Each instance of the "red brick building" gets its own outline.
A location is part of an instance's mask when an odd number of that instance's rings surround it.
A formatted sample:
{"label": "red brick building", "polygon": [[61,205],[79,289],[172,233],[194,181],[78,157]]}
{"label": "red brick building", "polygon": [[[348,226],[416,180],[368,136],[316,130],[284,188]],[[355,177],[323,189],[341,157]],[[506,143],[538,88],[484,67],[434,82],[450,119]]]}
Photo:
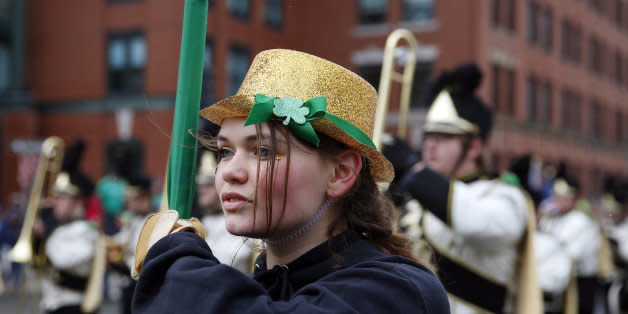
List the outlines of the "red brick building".
{"label": "red brick building", "polygon": [[[410,127],[411,140],[416,144],[425,107],[420,98],[426,80],[462,62],[476,61],[485,73],[480,96],[499,112],[498,123],[491,140],[491,156],[496,167],[504,169],[512,157],[533,151],[551,161],[566,160],[589,196],[599,192],[603,174],[628,174],[628,93],[628,2],[621,0],[573,0],[561,1],[535,0],[210,0],[203,105],[234,93],[254,55],[261,50],[280,47],[306,51],[334,61],[359,73],[377,86],[386,35],[401,26],[412,31],[420,42]],[[9,193],[17,191],[18,161],[15,140],[39,139],[56,134],[68,142],[82,137],[88,143],[81,168],[95,180],[104,174],[111,158],[111,146],[130,136],[140,152],[142,170],[155,177],[162,176],[166,163],[175,92],[184,0],[106,0],[92,1],[70,0],[0,0],[0,198],[0,204],[6,205]],[[117,122],[129,118],[129,109],[132,113],[132,125],[119,128]]]}

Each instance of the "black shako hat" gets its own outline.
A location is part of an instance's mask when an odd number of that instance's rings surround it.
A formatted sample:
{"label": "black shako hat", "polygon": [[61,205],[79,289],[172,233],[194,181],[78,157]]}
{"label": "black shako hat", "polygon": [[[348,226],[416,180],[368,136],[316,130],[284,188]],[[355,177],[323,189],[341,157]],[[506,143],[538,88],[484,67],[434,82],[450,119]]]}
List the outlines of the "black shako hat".
{"label": "black shako hat", "polygon": [[87,175],[84,174],[80,169],[80,164],[85,147],[85,144],[83,140],[77,140],[67,149],[65,153],[61,171],[57,176],[54,184],[53,191],[56,194],[66,194],[88,198],[93,193],[94,185]]}
{"label": "black shako hat", "polygon": [[475,90],[479,87],[483,76],[476,64],[462,64],[452,71],[444,71],[433,83],[427,101],[430,105],[423,131],[429,133],[465,134],[482,137],[483,141],[487,139],[493,124],[493,114],[475,94]]}

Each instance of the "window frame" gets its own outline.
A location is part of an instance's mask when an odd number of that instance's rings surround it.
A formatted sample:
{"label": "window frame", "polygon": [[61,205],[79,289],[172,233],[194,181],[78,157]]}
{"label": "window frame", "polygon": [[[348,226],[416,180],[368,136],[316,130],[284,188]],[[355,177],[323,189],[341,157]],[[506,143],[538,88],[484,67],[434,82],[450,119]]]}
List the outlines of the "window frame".
{"label": "window frame", "polygon": [[[230,15],[238,19],[247,21],[250,19],[251,15],[251,0],[227,0],[225,3],[227,11],[228,11]],[[246,12],[243,13],[238,11],[234,11],[234,8],[229,4],[233,1],[246,1],[247,5]]]}
{"label": "window frame", "polygon": [[[285,5],[284,0],[265,0],[264,11],[264,22],[266,26],[272,29],[279,30],[283,28],[284,20]],[[279,5],[280,17],[279,23],[278,24],[274,24],[269,20],[268,15],[269,6],[267,5],[272,1],[277,1]]]}
{"label": "window frame", "polygon": [[[235,95],[241,84],[251,63],[251,51],[246,45],[238,44],[232,44],[230,47],[228,56],[227,57],[227,62],[226,66],[227,74],[227,79],[226,90],[228,96]],[[231,70],[233,65],[232,62],[232,57],[234,54],[234,52],[242,52],[246,55],[247,61],[247,65],[244,70],[244,73],[242,73],[241,77],[238,77],[238,83],[234,85],[235,81],[234,75]]]}
{"label": "window frame", "polygon": [[[148,65],[149,53],[148,44],[144,31],[134,30],[136,31],[111,32],[107,34],[106,54],[107,84],[107,93],[111,95],[128,95],[141,94],[144,92],[146,81],[146,69]],[[111,67],[110,51],[111,45],[114,40],[120,40],[124,42],[124,51],[127,64],[124,65],[124,69],[116,71],[120,72],[128,81],[130,76],[137,75],[139,76],[141,83],[137,86],[123,86],[120,88],[115,89],[113,86],[113,82],[114,78],[112,76],[116,75]],[[130,43],[137,38],[141,38],[144,43],[144,58],[142,66],[135,68],[130,65],[131,52]],[[125,85],[124,81],[119,85]]]}
{"label": "window frame", "polygon": [[380,25],[386,23],[388,18],[388,12],[390,9],[390,1],[386,0],[380,0],[384,2],[383,12],[381,12],[381,18],[378,13],[376,20],[372,21],[367,20],[369,17],[364,15],[362,3],[364,1],[370,1],[368,0],[356,0],[357,10],[357,25]]}
{"label": "window frame", "polygon": [[[408,1],[413,1],[411,0],[402,0],[401,3],[401,21],[405,23],[422,23],[424,22],[433,20],[435,17],[435,11],[434,13],[435,5],[435,1],[433,0],[418,0],[421,1],[425,1],[426,3],[429,2],[429,17],[425,18],[413,19],[409,19],[406,13],[410,11],[408,7],[412,4],[408,3]],[[421,11],[427,10],[424,8]]]}

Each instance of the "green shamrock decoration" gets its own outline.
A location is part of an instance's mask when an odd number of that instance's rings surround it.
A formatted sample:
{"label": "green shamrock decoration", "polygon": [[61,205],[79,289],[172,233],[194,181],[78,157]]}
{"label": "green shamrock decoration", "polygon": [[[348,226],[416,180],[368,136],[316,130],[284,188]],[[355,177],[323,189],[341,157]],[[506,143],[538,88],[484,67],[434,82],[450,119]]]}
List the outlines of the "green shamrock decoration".
{"label": "green shamrock decoration", "polygon": [[301,100],[289,97],[285,97],[282,99],[275,99],[273,113],[278,117],[287,117],[283,122],[284,125],[288,125],[291,119],[298,124],[303,124],[307,121],[306,117],[309,113],[309,109],[306,107],[302,107],[303,103]]}

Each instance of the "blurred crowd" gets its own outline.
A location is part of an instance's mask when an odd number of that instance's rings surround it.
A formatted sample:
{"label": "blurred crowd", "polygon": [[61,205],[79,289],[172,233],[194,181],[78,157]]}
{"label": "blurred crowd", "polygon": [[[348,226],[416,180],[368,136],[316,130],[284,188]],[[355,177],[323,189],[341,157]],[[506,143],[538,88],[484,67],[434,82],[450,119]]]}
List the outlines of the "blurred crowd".
{"label": "blurred crowd", "polygon": [[[37,218],[32,226],[34,256],[25,265],[14,261],[11,252],[19,238],[25,218],[28,200],[15,199],[12,206],[1,211],[0,238],[2,277],[5,291],[25,289],[30,286],[41,299],[40,309],[48,313],[91,312],[80,308],[82,300],[86,298],[89,282],[100,276],[104,284],[94,292],[110,302],[120,303],[120,313],[130,313],[130,304],[135,283],[131,276],[134,265],[135,247],[142,227],[147,217],[157,211],[162,202],[161,183],[146,175],[128,170],[124,162],[94,183],[80,169],[81,156],[85,146],[84,141],[77,141],[67,149],[61,171],[52,179],[50,193],[44,193],[38,207]],[[214,175],[216,163],[213,153],[203,150],[199,154],[198,172],[195,177],[196,190],[192,216],[201,220],[207,230],[207,241],[211,242],[213,251],[221,261],[247,273],[251,271],[253,242],[227,233],[214,182]],[[104,271],[97,268],[95,262],[98,249],[98,239],[104,239],[106,256]]]}

